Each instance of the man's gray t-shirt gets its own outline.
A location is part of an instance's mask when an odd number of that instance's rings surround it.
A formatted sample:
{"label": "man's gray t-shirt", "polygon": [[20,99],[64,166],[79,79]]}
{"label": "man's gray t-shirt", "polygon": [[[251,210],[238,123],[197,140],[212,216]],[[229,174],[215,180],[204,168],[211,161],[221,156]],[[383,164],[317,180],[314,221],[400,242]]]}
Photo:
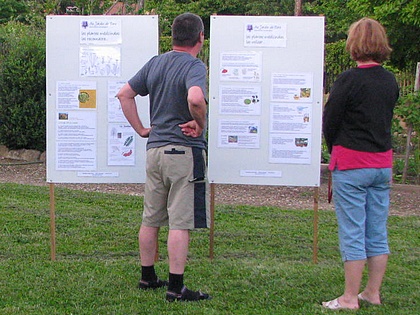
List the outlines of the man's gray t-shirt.
{"label": "man's gray t-shirt", "polygon": [[193,120],[188,107],[187,96],[189,88],[193,86],[200,86],[205,96],[206,94],[206,68],[203,62],[187,53],[171,51],[161,55],[154,57],[148,61],[128,83],[135,92],[142,96],[149,95],[150,107],[150,122],[152,129],[147,142],[147,149],[171,144],[175,144],[201,148],[206,149],[205,130],[200,137],[194,138],[183,135],[179,124]]}

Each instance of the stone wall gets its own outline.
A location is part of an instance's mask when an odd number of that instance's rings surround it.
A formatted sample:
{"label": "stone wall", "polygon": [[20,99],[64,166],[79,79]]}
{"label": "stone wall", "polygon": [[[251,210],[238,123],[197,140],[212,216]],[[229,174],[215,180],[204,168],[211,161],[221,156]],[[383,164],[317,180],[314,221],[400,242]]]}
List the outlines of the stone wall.
{"label": "stone wall", "polygon": [[18,149],[20,150],[9,150],[6,146],[2,145],[0,145],[0,159],[9,159],[22,161],[33,162],[38,161],[45,162],[46,158],[46,156],[45,152],[42,153],[36,150]]}

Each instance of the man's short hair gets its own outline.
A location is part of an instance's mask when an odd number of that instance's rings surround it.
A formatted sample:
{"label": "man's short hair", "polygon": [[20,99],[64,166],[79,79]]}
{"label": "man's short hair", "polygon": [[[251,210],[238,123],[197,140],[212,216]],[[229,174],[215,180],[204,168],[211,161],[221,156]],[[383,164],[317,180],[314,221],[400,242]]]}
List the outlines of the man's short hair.
{"label": "man's short hair", "polygon": [[370,18],[363,18],[352,24],[349,29],[347,42],[346,43],[346,49],[350,54],[352,59],[356,61],[367,61],[372,60],[381,63],[388,59],[392,51],[391,47],[389,45],[385,29],[378,21]]}
{"label": "man's short hair", "polygon": [[185,13],[176,17],[173,22],[172,27],[172,44],[176,46],[187,47],[194,47],[198,41],[200,36],[200,33],[204,31],[204,26],[201,18],[197,15],[190,13]]}

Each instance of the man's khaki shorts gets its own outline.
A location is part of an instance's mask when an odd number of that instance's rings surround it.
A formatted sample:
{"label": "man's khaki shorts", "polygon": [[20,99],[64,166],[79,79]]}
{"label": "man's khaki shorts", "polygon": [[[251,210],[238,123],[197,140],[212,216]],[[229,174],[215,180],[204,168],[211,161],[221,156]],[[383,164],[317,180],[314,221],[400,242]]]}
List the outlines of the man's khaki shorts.
{"label": "man's khaki shorts", "polygon": [[198,228],[208,228],[210,225],[209,185],[206,176],[207,171],[205,150],[197,148],[177,145],[168,145],[162,147],[147,149],[145,196],[143,218],[143,225],[152,227],[169,226],[170,229],[192,230]]}

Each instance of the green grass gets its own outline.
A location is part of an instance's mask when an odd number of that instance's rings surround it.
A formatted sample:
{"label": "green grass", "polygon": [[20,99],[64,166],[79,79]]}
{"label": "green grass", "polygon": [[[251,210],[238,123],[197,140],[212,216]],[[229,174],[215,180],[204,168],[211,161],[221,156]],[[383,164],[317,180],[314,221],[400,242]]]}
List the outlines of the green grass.
{"label": "green grass", "polygon": [[[343,292],[343,270],[338,251],[337,228],[334,213],[330,211],[320,211],[318,264],[312,263],[313,211],[285,210],[271,207],[231,206],[216,206],[215,235],[215,260],[209,260],[209,230],[193,231],[185,280],[189,287],[209,292],[214,298],[210,301],[194,303],[167,303],[164,299],[165,289],[145,293],[136,288],[140,272],[138,256],[137,232],[141,221],[142,197],[75,191],[62,188],[55,188],[56,206],[56,261],[50,260],[49,188],[14,184],[0,184],[0,314],[49,314],[272,314],[333,314],[334,312],[322,309],[319,302],[334,298]],[[420,252],[420,217],[391,217],[389,221],[390,244],[392,251],[382,293],[384,305],[380,307],[363,304],[357,314],[419,314]],[[161,261],[156,264],[158,274],[165,279],[167,274],[166,236],[168,231],[163,229],[159,240]],[[351,311],[340,311],[340,314],[355,314]]]}

